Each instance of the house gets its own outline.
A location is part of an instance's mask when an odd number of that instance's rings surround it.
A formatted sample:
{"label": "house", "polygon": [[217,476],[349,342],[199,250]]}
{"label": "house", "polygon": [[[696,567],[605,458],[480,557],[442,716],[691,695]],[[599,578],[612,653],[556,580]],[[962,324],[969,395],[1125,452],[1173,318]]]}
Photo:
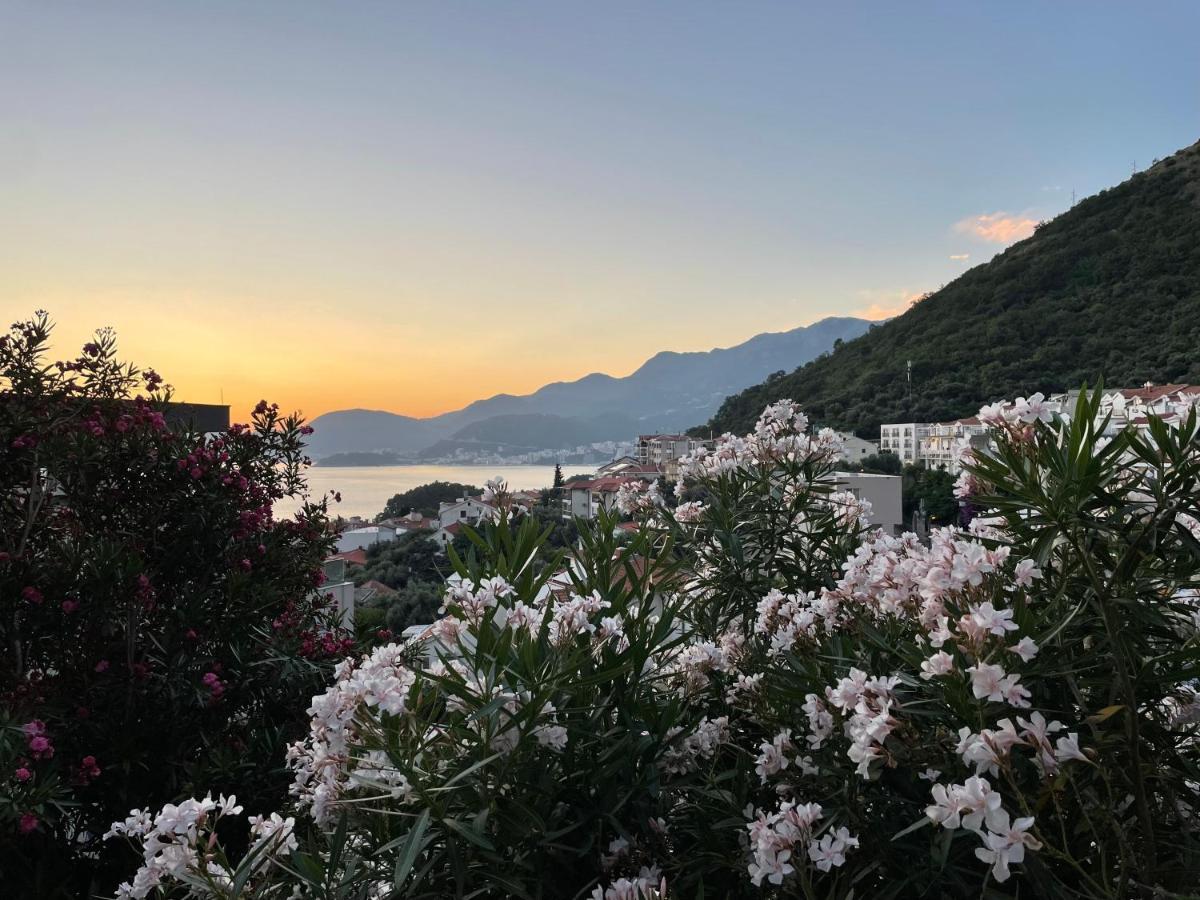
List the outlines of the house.
{"label": "house", "polygon": [[851,433],[838,432],[838,435],[842,442],[843,450],[842,456],[846,461],[859,463],[867,457],[878,454],[880,448],[878,444],[863,439]]}
{"label": "house", "polygon": [[870,503],[871,512],[868,518],[870,526],[880,528],[890,535],[900,534],[903,530],[902,495],[902,478],[898,476],[863,473],[835,472],[834,477],[837,490],[846,491]]}
{"label": "house", "polygon": [[356,607],[363,605],[369,601],[384,601],[396,595],[397,591],[377,580],[372,579],[365,582],[355,588],[354,599]]}
{"label": "house", "polygon": [[445,501],[439,504],[438,517],[438,527],[443,528],[455,523],[475,524],[485,515],[491,516],[495,510],[494,505],[485,501],[480,497],[464,497],[451,501]]}
{"label": "house", "polygon": [[355,549],[333,554],[326,560],[341,560],[348,565],[366,565],[367,560],[366,551],[360,548]]}
{"label": "house", "polygon": [[[1176,424],[1200,403],[1200,385],[1178,384],[1157,385],[1147,383],[1139,388],[1121,388],[1105,392],[1101,398],[1097,427],[1106,417],[1108,421],[1104,433],[1111,436],[1129,426],[1146,429],[1150,416],[1155,416],[1170,424]],[[1064,393],[1051,395],[1049,402],[1053,410],[1068,418],[1074,413],[1079,396],[1077,389]]]}
{"label": "house", "polygon": [[438,518],[425,516],[418,511],[414,510],[403,516],[382,519],[378,524],[384,525],[394,528],[398,537],[405,533],[423,530],[436,530],[440,524]]}
{"label": "house", "polygon": [[587,519],[594,519],[601,510],[612,510],[616,508],[616,499],[617,493],[623,485],[641,480],[633,477],[605,477],[582,481],[569,482],[564,488],[567,493],[566,512],[572,516]]}
{"label": "house", "polygon": [[659,471],[656,466],[641,463],[635,456],[624,455],[616,458],[598,467],[596,471],[596,477],[614,476],[620,474],[624,474],[634,469],[639,469]]}
{"label": "house", "polygon": [[448,544],[452,543],[463,531],[467,523],[460,521],[454,521],[449,524],[441,527],[436,531],[433,537],[443,548]]}
{"label": "house", "polygon": [[355,549],[365,549],[375,544],[393,541],[396,537],[396,530],[390,526],[380,524],[348,529],[339,535],[336,546],[338,552],[343,552]]}

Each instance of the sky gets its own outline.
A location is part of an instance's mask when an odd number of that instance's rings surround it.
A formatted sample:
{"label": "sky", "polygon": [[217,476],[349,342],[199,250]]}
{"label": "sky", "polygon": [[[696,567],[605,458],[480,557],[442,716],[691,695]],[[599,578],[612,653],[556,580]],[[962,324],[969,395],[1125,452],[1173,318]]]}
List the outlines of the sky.
{"label": "sky", "polygon": [[1200,4],[1192,2],[822,3],[591,3],[21,2],[0,0],[0,316],[6,324],[44,307],[57,323],[55,355],[66,358],[100,325],[116,328],[124,357],[162,372],[182,400],[230,403],[237,420],[261,397],[310,415],[352,406],[429,416],[499,392],[521,393],[597,370],[623,376],[659,350],[705,350],[838,315],[885,318],[1028,234],[1039,221],[1200,138]]}

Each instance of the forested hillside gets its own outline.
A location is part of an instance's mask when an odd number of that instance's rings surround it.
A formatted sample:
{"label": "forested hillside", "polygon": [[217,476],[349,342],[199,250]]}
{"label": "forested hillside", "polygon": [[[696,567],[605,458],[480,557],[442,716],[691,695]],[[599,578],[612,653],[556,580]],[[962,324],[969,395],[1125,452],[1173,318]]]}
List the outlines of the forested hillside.
{"label": "forested hillside", "polygon": [[[785,396],[797,400],[816,422],[875,437],[882,422],[946,420],[974,413],[985,402],[1032,392],[1064,389],[1100,379],[1112,386],[1200,380],[1200,144],[1195,144],[1117,186],[1084,200],[986,264],[975,267],[896,318],[787,375],[774,378],[728,398],[708,425],[695,431],[747,431],[765,404]],[[905,366],[912,360],[911,400]]]}

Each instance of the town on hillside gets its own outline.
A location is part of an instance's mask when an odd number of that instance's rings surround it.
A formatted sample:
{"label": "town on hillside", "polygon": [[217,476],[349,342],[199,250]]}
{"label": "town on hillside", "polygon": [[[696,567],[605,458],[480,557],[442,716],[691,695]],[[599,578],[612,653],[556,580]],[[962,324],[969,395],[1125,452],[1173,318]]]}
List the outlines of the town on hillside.
{"label": "town on hillside", "polygon": [[[844,464],[835,474],[837,488],[864,502],[870,526],[894,536],[909,528],[923,536],[931,525],[947,524],[929,516],[923,501],[906,495],[924,474],[943,475],[944,502],[955,509],[960,503],[950,495],[952,479],[963,473],[961,459],[965,449],[987,449],[989,422],[977,416],[945,422],[882,423],[878,442],[839,432]],[[348,624],[367,611],[389,607],[408,583],[387,583],[369,575],[376,559],[409,553],[416,547],[429,556],[445,556],[446,546],[464,538],[465,530],[496,514],[495,504],[482,492],[465,491],[439,500],[435,509],[411,509],[399,515],[380,514],[371,522],[358,517],[337,520],[336,552],[325,561],[326,591]],[[564,479],[560,485],[512,492],[513,504],[525,512],[566,522],[595,520],[602,512],[619,517],[617,496],[626,486],[678,486],[682,459],[712,448],[714,441],[675,433],[638,435],[631,453],[615,457],[586,475]],[[1103,392],[1097,425],[1109,436],[1127,427],[1147,428],[1150,415],[1177,424],[1200,401],[1200,386],[1186,384],[1146,385]],[[1032,418],[1048,420],[1053,415],[1070,418],[1079,398],[1079,390],[1045,395],[1038,393],[1018,401]],[[421,633],[430,622],[393,620],[404,632]],[[617,530],[633,529],[633,522],[622,521]],[[449,567],[443,562],[437,573],[448,573]],[[673,489],[663,492],[678,501]]]}

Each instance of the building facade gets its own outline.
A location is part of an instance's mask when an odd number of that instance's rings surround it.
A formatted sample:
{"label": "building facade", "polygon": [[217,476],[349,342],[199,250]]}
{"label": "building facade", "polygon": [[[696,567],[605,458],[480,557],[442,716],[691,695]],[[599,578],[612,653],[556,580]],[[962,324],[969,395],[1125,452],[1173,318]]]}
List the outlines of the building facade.
{"label": "building facade", "polygon": [[868,518],[870,526],[881,528],[890,535],[900,534],[903,530],[902,495],[902,478],[898,476],[864,473],[834,472],[836,489],[849,492],[855,496],[870,503],[871,511]]}
{"label": "building facade", "polygon": [[358,549],[364,550],[375,544],[391,542],[396,539],[396,530],[390,526],[379,524],[349,529],[341,533],[337,538],[336,549],[340,553]]}
{"label": "building facade", "polygon": [[649,434],[637,436],[636,455],[639,465],[657,468],[669,480],[674,481],[678,479],[679,469],[679,460],[705,446],[711,446],[712,442],[681,434]]}
{"label": "building facade", "polygon": [[880,451],[892,453],[899,457],[902,464],[915,465],[920,461],[920,443],[928,434],[932,426],[928,423],[900,423],[881,425]]}

